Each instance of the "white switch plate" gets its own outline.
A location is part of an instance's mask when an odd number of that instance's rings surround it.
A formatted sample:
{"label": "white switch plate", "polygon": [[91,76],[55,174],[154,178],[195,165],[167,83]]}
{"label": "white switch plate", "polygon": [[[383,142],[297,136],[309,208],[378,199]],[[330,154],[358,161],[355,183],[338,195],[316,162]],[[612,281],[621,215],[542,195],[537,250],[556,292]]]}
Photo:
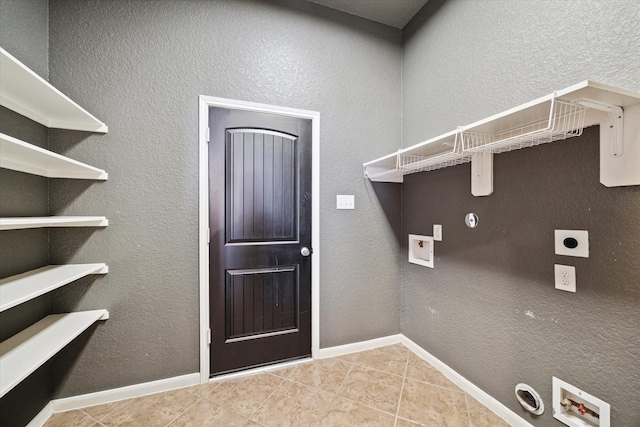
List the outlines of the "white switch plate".
{"label": "white switch plate", "polygon": [[576,275],[574,266],[570,266],[555,264],[554,266],[555,288],[561,290],[571,292],[576,292]]}
{"label": "white switch plate", "polygon": [[355,199],[354,195],[337,195],[337,209],[355,209]]}
{"label": "white switch plate", "polygon": [[442,225],[436,224],[434,224],[433,227],[433,237],[435,241],[442,241]]}
{"label": "white switch plate", "polygon": [[[555,230],[554,234],[555,236],[555,254],[560,255],[589,258],[589,242],[588,231],[584,230]],[[564,241],[568,238],[574,238],[578,244],[576,248],[569,248],[564,245]]]}

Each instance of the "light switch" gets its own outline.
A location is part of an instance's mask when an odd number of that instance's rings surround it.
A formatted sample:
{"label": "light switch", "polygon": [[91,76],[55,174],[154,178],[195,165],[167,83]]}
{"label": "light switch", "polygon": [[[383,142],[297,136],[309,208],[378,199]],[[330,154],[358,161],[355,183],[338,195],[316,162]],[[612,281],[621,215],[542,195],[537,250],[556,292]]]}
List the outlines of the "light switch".
{"label": "light switch", "polygon": [[355,199],[354,195],[337,195],[337,209],[355,209]]}
{"label": "light switch", "polygon": [[442,225],[438,224],[434,224],[433,227],[433,237],[435,241],[442,241]]}

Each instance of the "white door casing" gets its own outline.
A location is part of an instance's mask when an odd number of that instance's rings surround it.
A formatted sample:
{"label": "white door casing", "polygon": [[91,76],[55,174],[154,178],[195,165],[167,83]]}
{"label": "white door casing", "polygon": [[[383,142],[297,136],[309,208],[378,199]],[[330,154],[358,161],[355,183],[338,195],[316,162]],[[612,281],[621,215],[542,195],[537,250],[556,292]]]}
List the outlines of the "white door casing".
{"label": "white door casing", "polygon": [[313,249],[311,278],[312,320],[311,332],[312,338],[311,349],[313,358],[318,356],[320,338],[319,333],[319,277],[320,259],[319,228],[319,148],[320,113],[311,111],[200,95],[199,100],[199,277],[200,323],[200,375],[201,383],[208,382],[210,372],[209,313],[209,185],[208,151],[209,123],[209,108],[213,107],[267,113],[311,120],[312,124],[312,245]]}

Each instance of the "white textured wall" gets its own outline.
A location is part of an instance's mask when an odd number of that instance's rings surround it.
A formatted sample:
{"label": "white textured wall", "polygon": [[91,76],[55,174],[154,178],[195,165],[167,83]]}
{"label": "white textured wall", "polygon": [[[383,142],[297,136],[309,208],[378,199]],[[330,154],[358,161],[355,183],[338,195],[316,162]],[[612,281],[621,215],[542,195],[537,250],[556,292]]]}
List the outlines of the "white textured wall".
{"label": "white textured wall", "polygon": [[[55,214],[107,215],[111,225],[102,231],[54,230],[51,234],[52,259],[57,262],[106,262],[111,269],[106,277],[70,286],[54,294],[54,310],[108,308],[112,317],[68,352],[56,366],[60,383],[57,396],[73,395],[190,373],[198,371],[198,94],[319,111],[321,115],[320,184],[321,257],[321,348],[398,333],[399,328],[398,187],[374,187],[363,178],[361,162],[395,149],[399,144],[400,120],[401,48],[400,31],[301,1],[100,1],[50,0],[50,75],[53,83],[110,126],[105,136],[52,131],[50,146],[74,158],[107,169],[109,181],[91,184],[58,179],[51,184],[51,211]],[[355,194],[356,211],[335,211],[335,194]]]}
{"label": "white textured wall", "polygon": [[[598,181],[598,128],[589,128],[583,137],[494,156],[494,195],[474,199],[470,194],[470,169],[468,164],[406,177],[402,192],[402,235],[431,232],[432,223],[443,223],[444,242],[436,242],[434,271],[403,262],[402,271],[402,332],[537,427],[559,425],[552,417],[551,379],[554,375],[612,404],[612,426],[637,427],[640,420],[638,397],[640,379],[640,187],[605,188]],[[640,3],[633,1],[588,1],[448,0],[430,16],[421,16],[426,23],[405,33],[403,64],[403,146],[411,145],[586,79],[640,91]],[[591,255],[587,260],[553,255],[553,229],[587,229],[590,234]],[[542,417],[530,417],[517,403],[513,389],[518,382],[530,383],[541,395],[547,409]],[[577,266],[577,293],[571,294],[553,289],[553,263]],[[480,216],[478,229],[468,229],[463,222],[467,212],[475,212]]]}

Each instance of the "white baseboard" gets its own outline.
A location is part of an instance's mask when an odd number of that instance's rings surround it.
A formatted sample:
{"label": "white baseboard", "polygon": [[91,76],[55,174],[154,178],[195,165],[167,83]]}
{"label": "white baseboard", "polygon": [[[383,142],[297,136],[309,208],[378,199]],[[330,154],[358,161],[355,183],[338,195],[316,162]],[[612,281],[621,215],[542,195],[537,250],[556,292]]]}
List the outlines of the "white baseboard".
{"label": "white baseboard", "polygon": [[369,350],[380,347],[394,344],[402,342],[403,335],[399,334],[378,338],[366,341],[332,347],[320,349],[316,358],[321,359],[339,356]]}
{"label": "white baseboard", "polygon": [[514,427],[533,427],[533,426],[490,395],[485,392],[441,361],[405,336],[401,335],[402,337],[401,342],[418,356],[432,365],[463,390],[484,405],[510,425]]}
{"label": "white baseboard", "polygon": [[53,414],[53,410],[51,402],[49,402],[27,425],[27,427],[42,427],[46,422]]}
{"label": "white baseboard", "polygon": [[63,412],[103,404],[110,403],[126,399],[158,393],[200,384],[200,373],[194,373],[181,376],[175,377],[144,383],[113,389],[59,399],[52,400],[48,406],[51,406],[53,413]]}

